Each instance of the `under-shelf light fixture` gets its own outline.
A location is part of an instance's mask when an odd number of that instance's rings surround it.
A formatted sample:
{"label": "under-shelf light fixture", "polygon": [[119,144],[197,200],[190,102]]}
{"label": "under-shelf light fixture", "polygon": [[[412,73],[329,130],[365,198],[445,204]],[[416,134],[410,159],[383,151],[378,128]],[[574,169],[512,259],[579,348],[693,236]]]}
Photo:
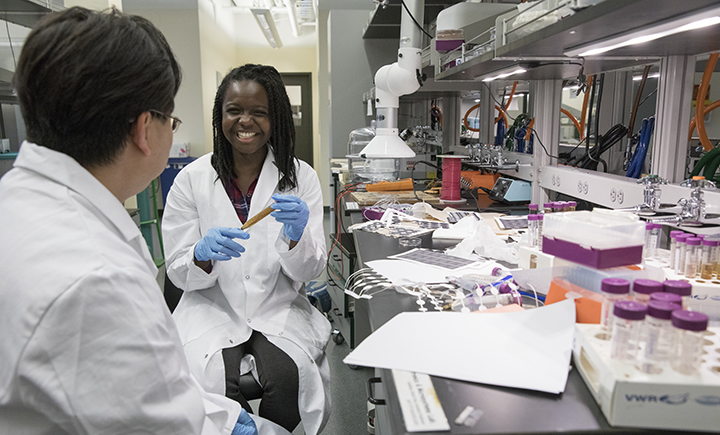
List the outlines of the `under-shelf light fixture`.
{"label": "under-shelf light fixture", "polygon": [[270,9],[262,8],[253,8],[251,11],[260,28],[271,47],[276,48],[281,48],[282,44]]}
{"label": "under-shelf light fixture", "polygon": [[488,82],[509,77],[514,75],[521,74],[527,72],[527,69],[526,69],[520,65],[514,65],[509,67],[487,73],[479,75],[474,78],[476,80],[480,80],[484,82]]}
{"label": "under-shelf light fixture", "polygon": [[644,43],[667,36],[683,32],[702,28],[718,24],[720,23],[720,8],[714,8],[702,12],[671,20],[635,31],[601,41],[572,48],[564,52],[564,55],[571,57],[586,57],[600,54],[623,47]]}

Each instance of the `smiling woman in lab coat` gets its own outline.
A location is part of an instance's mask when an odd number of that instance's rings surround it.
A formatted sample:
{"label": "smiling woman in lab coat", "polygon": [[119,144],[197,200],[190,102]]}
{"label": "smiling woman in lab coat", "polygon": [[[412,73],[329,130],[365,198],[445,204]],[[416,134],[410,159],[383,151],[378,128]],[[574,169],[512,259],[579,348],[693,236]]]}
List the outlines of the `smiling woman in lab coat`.
{"label": "smiling woman in lab coat", "polygon": [[[213,112],[214,152],[198,159],[179,172],[168,195],[163,220],[168,276],[184,293],[174,313],[191,371],[208,391],[221,393],[236,400],[251,411],[238,385],[238,377],[250,372],[264,390],[258,414],[292,431],[301,420],[307,435],[319,433],[329,417],[329,369],[324,350],[330,335],[330,323],[307,299],[303,283],[320,276],[326,261],[321,190],[317,174],[310,166],[294,157],[295,133],[290,103],[279,73],[271,66],[245,65],[231,71],[224,79],[217,92]],[[271,204],[276,211],[245,231],[239,230],[244,222]]]}

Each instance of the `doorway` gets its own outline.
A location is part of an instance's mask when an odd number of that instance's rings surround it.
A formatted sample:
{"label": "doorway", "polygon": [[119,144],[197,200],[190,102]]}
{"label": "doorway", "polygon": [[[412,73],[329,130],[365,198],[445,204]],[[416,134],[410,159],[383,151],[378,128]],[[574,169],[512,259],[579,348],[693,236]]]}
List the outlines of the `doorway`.
{"label": "doorway", "polygon": [[295,156],[299,159],[304,161],[313,167],[313,133],[312,100],[311,73],[281,73],[291,104],[296,134]]}

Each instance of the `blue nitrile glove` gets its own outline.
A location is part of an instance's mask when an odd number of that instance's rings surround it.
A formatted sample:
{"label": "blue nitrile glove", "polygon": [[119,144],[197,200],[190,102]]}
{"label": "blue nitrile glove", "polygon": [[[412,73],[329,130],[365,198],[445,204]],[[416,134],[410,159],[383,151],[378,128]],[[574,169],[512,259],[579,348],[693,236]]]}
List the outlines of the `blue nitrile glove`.
{"label": "blue nitrile glove", "polygon": [[241,409],[241,412],[235,425],[233,431],[232,429],[231,435],[257,435],[258,433],[256,425],[254,421],[250,416],[245,409]]}
{"label": "blue nitrile glove", "polygon": [[284,232],[290,240],[299,241],[307,224],[309,217],[309,209],[307,203],[295,196],[274,194],[271,198],[276,202],[271,206],[275,211],[270,214],[278,221],[283,223]]}
{"label": "blue nitrile glove", "polygon": [[215,227],[210,229],[202,239],[196,244],[194,253],[195,257],[198,261],[207,261],[211,260],[222,261],[229,260],[234,257],[240,257],[241,253],[246,249],[232,239],[234,238],[245,239],[249,239],[249,234],[239,228]]}

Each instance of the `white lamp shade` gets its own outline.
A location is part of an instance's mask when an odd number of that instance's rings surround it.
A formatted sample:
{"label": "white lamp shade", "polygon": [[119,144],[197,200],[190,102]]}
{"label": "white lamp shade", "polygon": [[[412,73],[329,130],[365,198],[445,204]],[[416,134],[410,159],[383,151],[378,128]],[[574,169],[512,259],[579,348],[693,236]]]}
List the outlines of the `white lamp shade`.
{"label": "white lamp shade", "polygon": [[367,158],[410,158],[415,157],[415,154],[397,134],[397,129],[386,129],[395,133],[393,134],[381,134],[381,130],[386,130],[378,128],[377,131],[378,134],[359,152],[360,157]]}

